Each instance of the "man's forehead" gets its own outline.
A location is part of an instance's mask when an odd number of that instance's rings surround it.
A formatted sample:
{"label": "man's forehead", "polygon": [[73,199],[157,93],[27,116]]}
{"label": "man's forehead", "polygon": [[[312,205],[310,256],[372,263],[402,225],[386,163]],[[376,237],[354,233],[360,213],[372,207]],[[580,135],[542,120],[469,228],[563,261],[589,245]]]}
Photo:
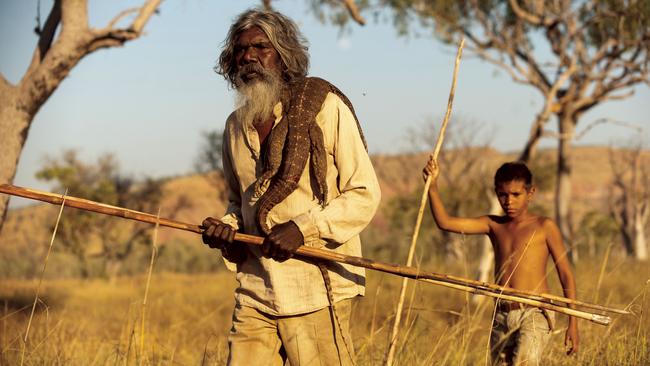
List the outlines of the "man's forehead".
{"label": "man's forehead", "polygon": [[242,42],[259,41],[269,41],[269,39],[262,29],[257,26],[253,26],[243,30],[237,34],[236,41],[238,43]]}

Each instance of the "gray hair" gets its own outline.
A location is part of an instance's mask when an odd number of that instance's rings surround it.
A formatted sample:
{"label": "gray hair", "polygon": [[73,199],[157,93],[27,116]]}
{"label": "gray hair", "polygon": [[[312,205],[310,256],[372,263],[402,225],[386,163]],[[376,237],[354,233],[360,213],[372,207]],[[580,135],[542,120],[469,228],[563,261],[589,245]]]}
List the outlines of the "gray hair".
{"label": "gray hair", "polygon": [[249,9],[237,17],[235,21],[230,28],[227,36],[223,43],[222,51],[214,70],[225,78],[232,87],[236,87],[235,79],[236,75],[236,64],[234,52],[235,43],[239,34],[244,31],[253,27],[258,27],[264,32],[279,55],[283,63],[282,76],[285,81],[290,81],[307,75],[309,64],[309,58],[307,41],[298,28],[294,21],[279,12],[259,9]]}

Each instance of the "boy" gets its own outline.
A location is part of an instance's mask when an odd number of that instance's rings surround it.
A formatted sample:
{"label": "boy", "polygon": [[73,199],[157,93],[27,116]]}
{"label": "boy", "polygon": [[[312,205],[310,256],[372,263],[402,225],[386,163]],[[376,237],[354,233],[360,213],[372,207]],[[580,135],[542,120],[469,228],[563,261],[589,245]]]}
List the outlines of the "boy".
{"label": "boy", "polygon": [[[496,195],[505,214],[501,216],[487,215],[474,218],[454,217],[448,215],[440,198],[437,186],[439,171],[438,163],[431,158],[423,170],[424,179],[431,175],[432,181],[429,190],[430,205],[435,221],[440,229],[456,233],[469,234],[487,234],[492,242],[495,255],[495,277],[498,284],[516,289],[541,293],[549,292],[545,271],[549,255],[553,258],[562,286],[565,298],[576,299],[576,286],[558,227],[551,219],[534,215],[527,210],[536,188],[532,184],[532,174],[523,162],[507,162],[497,170],[494,180]],[[490,339],[491,354],[493,364],[538,365],[544,348],[550,337],[554,314],[534,307],[528,307],[516,302],[497,301],[497,308]],[[579,348],[579,338],[576,318],[570,316],[568,328],[565,335],[565,345],[568,349],[567,354],[577,353]]]}

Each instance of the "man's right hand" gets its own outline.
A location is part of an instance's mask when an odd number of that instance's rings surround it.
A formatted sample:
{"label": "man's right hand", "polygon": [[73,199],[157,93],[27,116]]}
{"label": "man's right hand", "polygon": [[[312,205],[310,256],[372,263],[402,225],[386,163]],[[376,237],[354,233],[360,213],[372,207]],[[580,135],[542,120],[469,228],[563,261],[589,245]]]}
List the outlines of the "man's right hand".
{"label": "man's right hand", "polygon": [[240,263],[246,259],[246,247],[242,244],[237,244],[233,243],[236,231],[233,227],[220,221],[220,220],[210,217],[208,217],[203,221],[201,226],[204,228],[202,235],[203,242],[211,248],[216,249],[220,249],[224,258],[231,262]]}

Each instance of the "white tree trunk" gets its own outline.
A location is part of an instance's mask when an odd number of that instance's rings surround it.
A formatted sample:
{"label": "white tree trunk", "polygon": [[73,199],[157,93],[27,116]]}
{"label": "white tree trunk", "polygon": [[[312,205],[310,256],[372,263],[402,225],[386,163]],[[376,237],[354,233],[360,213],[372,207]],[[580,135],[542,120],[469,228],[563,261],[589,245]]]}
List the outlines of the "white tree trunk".
{"label": "white tree trunk", "polygon": [[559,116],[559,127],[561,138],[559,139],[558,158],[557,176],[555,202],[555,210],[556,222],[560,230],[565,245],[568,249],[570,258],[573,263],[578,262],[578,252],[573,242],[573,235],[571,224],[571,211],[570,206],[572,191],[571,179],[572,169],[572,155],[571,138],[573,134],[575,124],[572,118],[565,116]]}
{"label": "white tree trunk", "polygon": [[450,263],[456,263],[465,261],[465,254],[463,248],[464,245],[463,240],[465,240],[457,235],[448,235],[444,241],[445,245],[445,251],[446,261]]}
{"label": "white tree trunk", "polygon": [[638,214],[635,215],[634,232],[634,251],[635,259],[640,261],[644,261],[648,259],[648,251],[645,233],[644,221],[642,215]]}
{"label": "white tree trunk", "polygon": [[[490,274],[494,264],[494,250],[491,241],[487,235],[484,236],[481,248],[481,255],[478,267],[478,272],[476,278],[479,281],[484,282],[488,282]],[[496,196],[490,192],[490,214],[499,215],[502,211],[498,200]],[[478,304],[482,303],[486,296],[472,295],[472,304]]]}

